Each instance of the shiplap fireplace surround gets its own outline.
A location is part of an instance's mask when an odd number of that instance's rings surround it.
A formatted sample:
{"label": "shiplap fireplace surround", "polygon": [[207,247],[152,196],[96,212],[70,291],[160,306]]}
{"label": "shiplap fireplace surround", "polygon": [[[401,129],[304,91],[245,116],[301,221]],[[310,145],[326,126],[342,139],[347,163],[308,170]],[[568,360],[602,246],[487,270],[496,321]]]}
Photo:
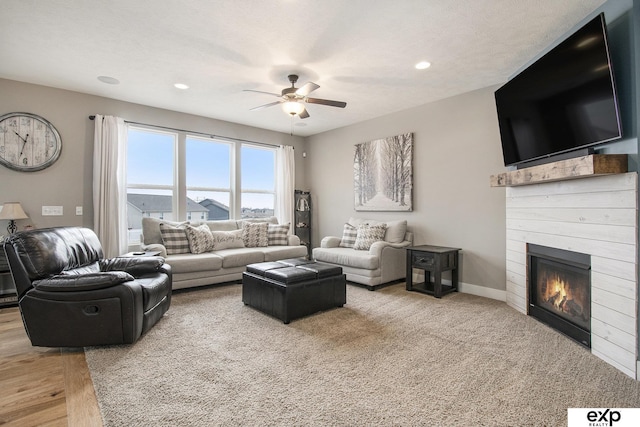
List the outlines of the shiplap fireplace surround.
{"label": "shiplap fireplace surround", "polygon": [[507,270],[506,299],[508,305],[525,314],[528,310],[527,265],[527,243],[563,249],[591,255],[591,352],[597,356],[633,378],[640,379],[638,359],[638,345],[637,296],[638,292],[637,269],[638,249],[637,196],[638,174],[634,172],[510,187],[506,187],[506,266]]}

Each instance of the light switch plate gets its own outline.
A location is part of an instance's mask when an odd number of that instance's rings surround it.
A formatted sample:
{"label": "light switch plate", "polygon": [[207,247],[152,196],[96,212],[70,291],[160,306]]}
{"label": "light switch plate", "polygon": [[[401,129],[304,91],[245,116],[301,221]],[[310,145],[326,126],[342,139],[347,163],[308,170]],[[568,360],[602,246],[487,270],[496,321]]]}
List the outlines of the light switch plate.
{"label": "light switch plate", "polygon": [[42,215],[45,216],[62,216],[63,214],[63,206],[42,206]]}

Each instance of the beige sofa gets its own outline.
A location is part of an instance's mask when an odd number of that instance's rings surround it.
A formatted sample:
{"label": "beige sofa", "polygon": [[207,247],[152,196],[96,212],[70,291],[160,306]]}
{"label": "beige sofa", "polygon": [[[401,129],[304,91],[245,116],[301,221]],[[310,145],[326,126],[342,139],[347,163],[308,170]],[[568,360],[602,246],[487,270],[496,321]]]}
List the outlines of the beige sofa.
{"label": "beige sofa", "polygon": [[[321,246],[313,249],[313,258],[317,261],[338,265],[342,267],[348,281],[363,285],[370,290],[374,290],[385,285],[406,278],[406,247],[412,246],[413,236],[407,229],[407,224],[405,220],[383,222],[364,219],[350,218],[344,227],[342,237],[332,236],[324,237],[321,242]],[[354,235],[349,236],[348,228],[353,234],[362,224],[369,225],[379,225],[384,224],[384,237],[372,242],[367,249],[360,249],[352,247],[349,241]]]}
{"label": "beige sofa", "polygon": [[[178,228],[188,225],[195,227],[206,224],[212,232],[237,232],[242,230],[244,221],[229,220],[209,221],[195,223],[191,222],[179,223],[151,218],[142,218],[141,249],[145,251],[159,251],[161,256],[165,257],[167,263],[171,266],[173,274],[173,289],[179,289],[240,280],[247,264],[294,258],[304,257],[308,254],[306,247],[301,245],[298,237],[294,235],[286,236],[286,245],[254,247],[238,247],[208,251],[201,253],[168,253],[162,233],[160,224],[171,226]],[[246,222],[266,222],[270,224],[277,224],[276,218],[272,217],[264,220],[251,220]]]}

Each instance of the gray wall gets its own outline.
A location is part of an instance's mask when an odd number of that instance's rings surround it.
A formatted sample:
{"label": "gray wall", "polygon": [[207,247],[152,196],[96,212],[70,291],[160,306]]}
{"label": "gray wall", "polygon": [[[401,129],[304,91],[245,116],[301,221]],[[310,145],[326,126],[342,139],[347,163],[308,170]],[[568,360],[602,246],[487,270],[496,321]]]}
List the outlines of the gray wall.
{"label": "gray wall", "polygon": [[[93,140],[94,122],[88,119],[89,115],[98,114],[119,116],[126,120],[170,127],[273,144],[291,145],[295,147],[296,164],[301,164],[304,145],[303,138],[227,122],[89,95],[47,87],[0,79],[0,115],[12,112],[26,112],[39,115],[50,121],[60,133],[63,144],[61,156],[52,166],[41,171],[27,173],[14,171],[0,165],[0,203],[8,201],[19,201],[31,219],[16,221],[20,229],[29,223],[38,228],[57,226],[93,226],[92,189]],[[63,206],[64,216],[41,216],[41,207],[50,205]],[[304,169],[296,167],[296,185],[304,187],[306,183]],[[0,221],[0,235],[6,234],[7,221]],[[84,215],[80,216],[75,215],[75,206],[82,206]]]}
{"label": "gray wall", "polygon": [[[489,176],[504,171],[493,91],[497,88],[491,87],[307,138],[307,156],[304,160],[314,208],[313,231],[313,245],[318,246],[322,237],[328,235],[341,235],[343,224],[352,216],[379,220],[406,219],[414,235],[414,244],[430,244],[463,248],[460,279],[463,283],[501,290],[505,290],[505,189],[489,187]],[[353,184],[353,165],[354,145],[359,143],[412,131],[414,140],[413,163],[413,212],[355,212],[354,207]]]}

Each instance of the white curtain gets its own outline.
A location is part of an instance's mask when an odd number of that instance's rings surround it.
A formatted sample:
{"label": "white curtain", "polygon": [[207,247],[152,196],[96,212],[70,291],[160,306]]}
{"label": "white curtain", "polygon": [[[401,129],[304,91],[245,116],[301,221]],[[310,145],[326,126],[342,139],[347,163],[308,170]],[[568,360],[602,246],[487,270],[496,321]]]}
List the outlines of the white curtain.
{"label": "white curtain", "polygon": [[289,232],[292,233],[294,225],[293,222],[295,179],[295,169],[294,148],[290,146],[284,146],[282,145],[278,147],[276,157],[276,197],[275,216],[277,217],[279,224],[290,224]]}
{"label": "white curtain", "polygon": [[95,122],[93,166],[93,191],[94,229],[102,245],[106,257],[113,257],[128,252],[127,223],[126,172],[127,132],[126,125],[123,119],[119,117],[95,115]]}

